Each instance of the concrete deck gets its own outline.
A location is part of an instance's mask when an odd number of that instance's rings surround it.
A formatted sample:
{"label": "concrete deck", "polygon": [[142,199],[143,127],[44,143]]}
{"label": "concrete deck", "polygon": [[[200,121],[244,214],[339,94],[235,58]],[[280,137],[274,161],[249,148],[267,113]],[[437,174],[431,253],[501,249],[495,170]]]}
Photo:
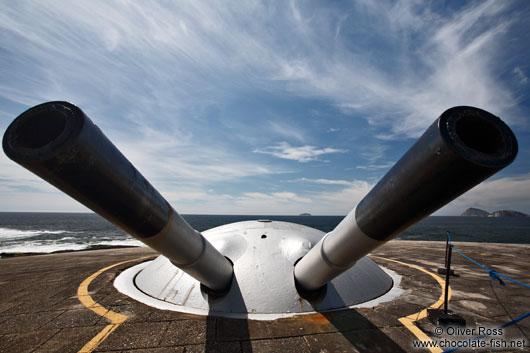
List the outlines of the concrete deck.
{"label": "concrete deck", "polygon": [[[156,353],[177,352],[441,352],[441,349],[413,348],[413,342],[419,339],[436,341],[466,339],[477,336],[480,328],[495,328],[530,311],[530,289],[506,281],[506,287],[499,286],[498,281],[490,279],[487,272],[457,254],[453,255],[453,266],[460,277],[451,277],[452,296],[448,307],[464,317],[474,334],[458,336],[447,332],[437,335],[437,328],[423,317],[424,309],[440,302],[442,287],[433,274],[443,265],[445,244],[436,242],[391,241],[371,255],[377,263],[395,271],[403,276],[401,286],[406,291],[400,297],[376,307],[315,314],[271,321],[259,321],[197,316],[154,309],[134,301],[116,291],[111,282],[119,272],[146,259],[141,257],[155,258],[156,254],[147,248],[112,249],[0,259],[0,352],[152,352]],[[457,248],[478,261],[505,275],[525,283],[530,283],[530,245],[486,244],[456,243]],[[530,317],[505,329],[502,336],[491,336],[485,339],[490,345],[493,339],[506,342],[525,341],[523,349],[507,348],[503,351],[530,351]],[[133,260],[113,267],[93,276],[100,269],[128,260]],[[83,281],[87,286],[88,293],[83,294]],[[492,351],[488,348],[477,351]]]}

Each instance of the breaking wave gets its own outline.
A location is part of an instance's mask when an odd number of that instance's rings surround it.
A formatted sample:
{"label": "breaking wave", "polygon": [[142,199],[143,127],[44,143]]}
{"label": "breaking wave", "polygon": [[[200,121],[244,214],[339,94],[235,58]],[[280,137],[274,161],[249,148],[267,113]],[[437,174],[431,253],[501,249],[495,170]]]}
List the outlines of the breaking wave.
{"label": "breaking wave", "polygon": [[32,237],[39,236],[45,234],[62,234],[68,232],[64,230],[57,230],[53,231],[49,230],[24,230],[5,228],[0,228],[0,237],[2,240],[19,239],[27,238]]}

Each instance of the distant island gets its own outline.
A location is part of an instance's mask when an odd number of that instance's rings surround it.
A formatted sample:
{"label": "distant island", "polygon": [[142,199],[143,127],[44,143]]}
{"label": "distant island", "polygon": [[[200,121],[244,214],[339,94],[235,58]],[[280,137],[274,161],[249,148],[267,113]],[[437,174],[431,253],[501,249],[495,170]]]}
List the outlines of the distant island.
{"label": "distant island", "polygon": [[498,210],[500,211],[496,211],[488,215],[488,217],[528,217],[530,216],[526,214],[521,212],[509,210]]}
{"label": "distant island", "polygon": [[480,209],[474,208],[469,208],[465,210],[460,216],[475,217],[487,217],[489,216],[489,212]]}
{"label": "distant island", "polygon": [[311,216],[311,214],[309,213],[303,213],[299,214],[299,216]]}
{"label": "distant island", "polygon": [[501,210],[490,213],[484,210],[479,209],[475,208],[468,208],[459,216],[476,217],[528,217],[530,216],[521,212],[509,210]]}

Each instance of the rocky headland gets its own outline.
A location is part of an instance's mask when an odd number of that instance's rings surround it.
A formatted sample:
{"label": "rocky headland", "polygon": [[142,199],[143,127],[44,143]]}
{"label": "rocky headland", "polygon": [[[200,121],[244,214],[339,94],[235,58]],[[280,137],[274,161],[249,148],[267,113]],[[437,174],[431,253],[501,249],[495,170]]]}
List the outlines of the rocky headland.
{"label": "rocky headland", "polygon": [[483,210],[476,208],[468,208],[459,216],[476,217],[528,217],[530,216],[526,214],[521,212],[510,210],[501,210],[490,213],[484,210]]}

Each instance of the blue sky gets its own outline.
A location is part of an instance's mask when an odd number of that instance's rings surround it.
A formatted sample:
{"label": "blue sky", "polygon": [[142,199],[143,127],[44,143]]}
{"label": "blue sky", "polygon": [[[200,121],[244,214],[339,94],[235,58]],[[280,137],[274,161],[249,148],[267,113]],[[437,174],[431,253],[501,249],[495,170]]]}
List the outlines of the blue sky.
{"label": "blue sky", "polygon": [[[331,2],[301,1],[256,2],[252,1],[37,1],[4,1],[0,3],[0,131],[2,135],[10,122],[29,107],[49,100],[67,100],[79,106],[180,213],[225,214],[294,214],[343,215],[353,208],[438,116],[448,108],[458,105],[475,105],[501,117],[514,130],[519,142],[519,156],[510,166],[439,211],[438,215],[457,215],[469,206],[489,210],[512,209],[530,213],[530,1],[335,1]],[[84,211],[88,210],[0,154],[0,211]]]}

